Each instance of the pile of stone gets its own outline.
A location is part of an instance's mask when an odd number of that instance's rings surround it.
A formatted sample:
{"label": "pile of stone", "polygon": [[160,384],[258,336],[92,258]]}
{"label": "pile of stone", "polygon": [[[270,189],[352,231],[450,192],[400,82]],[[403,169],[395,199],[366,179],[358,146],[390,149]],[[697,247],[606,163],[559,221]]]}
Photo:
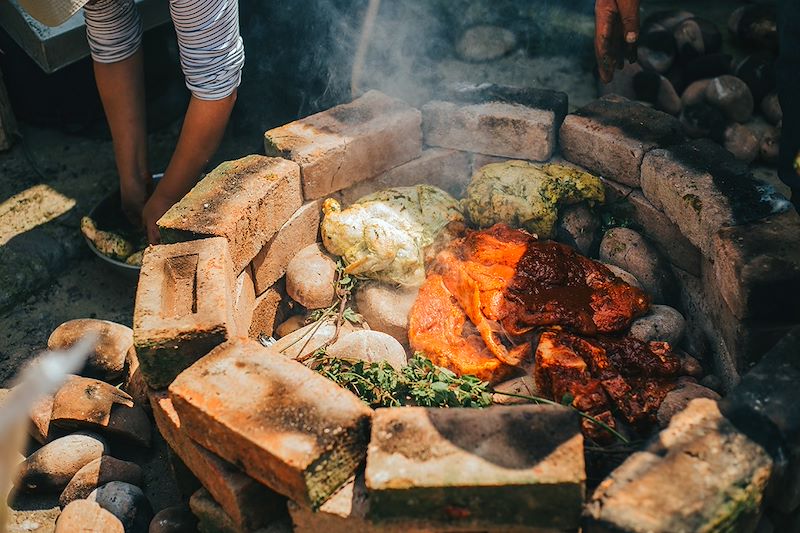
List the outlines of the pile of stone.
{"label": "pile of stone", "polygon": [[[296,531],[527,531],[575,530],[580,526],[639,531],[617,515],[598,514],[612,498],[637,492],[601,487],[584,510],[585,471],[582,439],[574,413],[562,408],[522,405],[492,407],[488,410],[395,408],[370,410],[359,399],[292,358],[333,337],[334,324],[303,325],[306,311],[332,305],[335,262],[319,245],[320,200],[332,196],[347,205],[365,194],[388,187],[430,183],[460,197],[474,169],[503,159],[552,160],[558,146],[565,160],[603,176],[610,202],[625,211],[595,213],[580,205],[561,212],[558,238],[610,264],[620,276],[645,288],[658,304],[632,328],[641,339],[667,339],[696,357],[684,356],[687,377],[659,415],[666,429],[643,454],[628,461],[648,461],[684,483],[658,515],[653,531],[694,530],[698,524],[725,523],[735,528],[759,518],[766,488],[764,473],[779,471],[775,457],[793,457],[779,468],[795,469],[796,420],[777,420],[782,448],[764,450],[714,410],[715,389],[729,392],[761,354],[800,319],[789,312],[774,322],[776,306],[800,285],[800,217],[770,197],[732,156],[713,143],[686,141],[676,118],[620,97],[607,97],[568,115],[565,95],[548,91],[484,86],[448,92],[419,110],[374,91],[353,102],[266,132],[266,156],[251,156],[219,166],[159,221],[163,243],[147,251],[138,288],[133,340],[159,431],[203,487],[190,501],[202,530],[245,531],[288,527],[286,508]],[[347,325],[330,351],[401,366],[407,352],[407,312],[416,294],[376,283],[359,288],[354,300],[370,327]],[[731,473],[712,480],[716,499],[695,499],[701,479],[682,468],[719,469],[718,458]],[[648,467],[634,468],[627,461],[619,471],[633,487],[665,484]],[[693,432],[716,437],[697,441],[698,465],[673,464]],[[715,452],[720,444],[741,446],[752,462],[729,461]],[[681,512],[691,502],[704,506],[690,517]],[[649,509],[628,501],[629,517]],[[742,486],[749,487],[745,508],[737,507]],[[279,336],[269,348],[256,340]],[[628,227],[603,228],[623,220]]]}
{"label": "pile of stone", "polygon": [[51,350],[65,350],[87,335],[96,335],[98,340],[80,376],[72,375],[53,395],[39,400],[30,413],[28,450],[34,450],[26,457],[22,457],[13,484],[14,493],[59,494],[58,503],[62,510],[54,529],[60,533],[79,531],[130,532],[162,532],[179,530],[155,527],[150,524],[182,524],[191,531],[192,517],[178,508],[166,509],[154,518],[152,508],[143,491],[143,471],[139,464],[114,457],[112,450],[125,457],[133,451],[150,448],[152,424],[148,415],[149,405],[146,386],[142,380],[133,346],[133,331],[128,327],[108,321],[92,319],[77,319],[62,324],[50,336],[47,347]]}
{"label": "pile of stone", "polygon": [[736,47],[736,59],[723,46],[726,40],[723,32],[712,22],[683,10],[659,11],[646,18],[642,25],[637,64],[628,65],[612,84],[601,88],[601,94],[616,94],[649,103],[657,109],[679,117],[688,136],[695,138],[710,138],[722,145],[746,164],[758,160],[772,166],[777,162],[782,114],[776,91],[775,67],[778,45],[776,7],[766,4],[753,4],[740,7],[731,13],[728,30]]}

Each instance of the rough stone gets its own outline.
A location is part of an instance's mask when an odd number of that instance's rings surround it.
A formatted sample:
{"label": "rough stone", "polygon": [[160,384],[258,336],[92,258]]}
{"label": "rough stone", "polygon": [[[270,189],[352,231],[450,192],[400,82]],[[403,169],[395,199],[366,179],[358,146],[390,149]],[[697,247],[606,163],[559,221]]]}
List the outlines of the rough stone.
{"label": "rough stone", "polygon": [[[312,353],[333,339],[336,334],[336,327],[334,319],[329,319],[321,324],[315,322],[302,327],[283,337],[271,346],[272,350],[288,358],[295,359]],[[348,321],[344,321],[340,328],[339,335],[343,336],[362,329],[368,329],[364,324],[358,325],[353,324]]]}
{"label": "rough stone", "polygon": [[133,349],[133,331],[129,327],[105,320],[91,319],[76,319],[61,324],[50,336],[48,340],[48,350],[64,350],[71,347],[87,335],[97,335],[97,340],[94,349],[89,355],[84,371],[91,376],[109,381],[120,377],[123,373],[127,353]]}
{"label": "rough stone", "polygon": [[141,371],[148,385],[157,389],[166,387],[182,370],[207,353],[215,346],[236,335],[232,298],[234,283],[227,242],[224,238],[212,238],[177,244],[152,246],[146,250],[139,279],[134,314],[134,341]]}
{"label": "rough stone", "polygon": [[724,146],[736,159],[748,164],[752,163],[758,156],[760,151],[760,141],[752,131],[743,124],[733,123],[726,128],[724,134]]}
{"label": "rough stone", "polygon": [[767,449],[775,460],[777,473],[771,504],[786,514],[800,507],[800,418],[800,412],[797,408],[796,397],[797,385],[800,381],[800,327],[796,327],[765,355],[759,364],[743,377],[742,382],[722,401],[720,408],[724,415],[740,430]]}
{"label": "rough stone", "polygon": [[151,391],[151,401],[154,417],[159,430],[170,447],[181,460],[219,504],[236,527],[253,530],[269,523],[274,515],[285,508],[285,498],[248,476],[231,464],[197,444],[189,438],[171,401],[165,391]]}
{"label": "rough stone", "polygon": [[423,151],[419,158],[400,165],[369,180],[360,182],[338,192],[333,195],[343,206],[348,206],[364,196],[390,187],[413,186],[420,184],[428,184],[441,188],[456,198],[462,197],[471,176],[470,154],[465,152],[440,148],[428,148]]}
{"label": "rough stone", "polygon": [[279,339],[293,333],[306,325],[306,317],[303,315],[293,315],[276,327],[274,333],[275,337]]}
{"label": "rough stone", "polygon": [[707,88],[711,81],[710,79],[702,79],[693,82],[686,87],[681,96],[681,102],[683,107],[686,107],[702,103],[706,101],[705,93]]}
{"label": "rough stone", "polygon": [[761,103],[761,110],[767,120],[772,124],[778,126],[782,121],[783,115],[778,96],[776,92],[772,92],[763,99]]}
{"label": "rough stone", "polygon": [[312,201],[301,206],[267,243],[255,257],[252,266],[255,279],[256,294],[260,295],[277,282],[286,272],[291,260],[304,249],[317,241],[321,219],[321,201]]}
{"label": "rough stone", "polygon": [[235,328],[238,333],[249,331],[251,325],[256,304],[256,293],[254,275],[250,264],[239,275],[236,280],[233,289],[233,308]]}
{"label": "rough stone", "polygon": [[539,396],[540,392],[537,387],[533,375],[523,375],[498,384],[492,388],[495,392],[492,399],[493,403],[502,405],[515,404],[526,404],[531,402],[529,400],[500,393],[507,393],[528,396]]}
{"label": "rough stone", "polygon": [[611,228],[604,236],[600,245],[599,259],[603,262],[613,264],[633,274],[653,301],[657,303],[665,303],[673,298],[673,281],[667,266],[654,248],[637,232],[628,228]]}
{"label": "rough stone", "polygon": [[705,95],[708,102],[722,110],[729,119],[738,122],[745,122],[751,117],[754,106],[754,101],[752,93],[746,83],[737,77],[730,75],[724,75],[712,79],[706,89]]}
{"label": "rough stone", "polygon": [[407,288],[399,288],[380,283],[367,283],[360,286],[356,291],[355,300],[359,312],[373,330],[385,333],[393,337],[404,346],[408,346],[408,318],[411,308],[416,300],[419,289],[411,287]]}
{"label": "rough stone", "polygon": [[388,334],[376,331],[363,330],[349,333],[341,337],[327,349],[327,354],[332,357],[373,362],[385,362],[398,370],[407,365],[407,354],[402,345],[394,338]]}
{"label": "rough stone", "polygon": [[55,527],[55,533],[126,533],[124,526],[118,518],[95,502],[84,500],[76,500],[64,508],[57,520]]}
{"label": "rough stone", "polygon": [[150,446],[150,422],[142,408],[134,404],[131,397],[126,393],[104,382],[94,379],[71,376],[54,396],[50,424],[64,429],[86,429],[98,431],[110,437],[119,437],[145,447]]}
{"label": "rough stone", "polygon": [[300,363],[292,361],[254,341],[233,341],[220,346],[181,374],[169,388],[170,398],[189,436],[198,443],[229,461],[241,466],[248,475],[301,504],[317,508],[349,478],[365,456],[371,411],[360,399]]}
{"label": "rough stone", "polygon": [[683,337],[685,331],[686,323],[682,314],[674,308],[663,305],[652,305],[647,315],[641,317],[633,321],[630,328],[630,335],[644,342],[657,341],[663,341],[667,342],[672,346],[677,346]]}
{"label": "rough stone", "polygon": [[197,530],[197,520],[189,508],[182,506],[173,506],[161,510],[154,516],[149,526],[148,533],[195,533]]}
{"label": "rough stone", "polygon": [[289,296],[304,307],[311,310],[329,307],[334,303],[336,295],[334,285],[336,278],[337,263],[333,256],[327,253],[320,243],[314,242],[301,250],[294,256],[288,264],[286,274],[286,288]]}
{"label": "rough stone", "polygon": [[59,504],[63,507],[75,500],[86,498],[97,487],[113,481],[120,481],[139,486],[142,481],[142,469],[137,464],[117,459],[110,456],[102,456],[85,465],[75,474],[59,497]]}
{"label": "rough stone", "polygon": [[250,327],[248,334],[249,337],[257,340],[262,337],[268,338],[272,336],[276,325],[280,323],[287,312],[286,307],[288,298],[286,294],[285,282],[281,280],[256,298],[255,306]]}
{"label": "rough stone", "polygon": [[94,434],[86,432],[79,432],[54,440],[33,453],[20,465],[15,486],[22,490],[33,490],[60,491],[64,489],[77,472],[87,464],[108,452],[108,446],[102,438]]}
{"label": "rough stone", "polygon": [[614,275],[630,285],[638,288],[643,290],[643,286],[634,275],[619,267],[615,265],[608,263],[603,263]]}
{"label": "rough stone", "polygon": [[300,170],[297,164],[278,157],[273,158],[256,155],[250,155],[238,160],[223,163],[208,174],[157,222],[163,243],[172,243],[207,237],[222,237],[227,240],[234,276],[238,275],[280,228],[303,203],[300,188]]}
{"label": "rough stone", "polygon": [[451,92],[449,100],[438,100],[427,103],[422,107],[424,139],[427,145],[497,156],[536,161],[546,161],[553,155],[558,139],[558,130],[567,110],[567,94],[541,89],[524,89],[496,86],[480,86]]}
{"label": "rough stone", "polygon": [[31,424],[29,426],[29,433],[39,444],[44,444],[49,441],[51,437],[50,432],[50,421],[53,405],[53,396],[45,396],[34,403],[30,413]]}
{"label": "rough stone", "polygon": [[733,531],[748,531],[755,527],[773,462],[763,448],[737,431],[729,421],[720,415],[716,402],[708,399],[696,399],[685,410],[673,417],[668,428],[661,432],[643,451],[635,453],[598,486],[586,507],[587,527],[589,531],[659,532],[728,530]]}
{"label": "rough stone", "polygon": [[800,294],[800,216],[792,209],[787,212],[744,225],[722,228],[713,237],[713,280],[722,296],[736,317],[743,318],[790,320],[800,320],[800,306],[797,299]]}
{"label": "rough stone", "polygon": [[420,126],[421,118],[420,112],[401,101],[387,96],[377,91],[369,91],[358,99],[271,130],[265,132],[265,150],[268,155],[285,157],[299,164],[301,170],[303,193],[306,200],[318,199],[357,183],[374,177],[392,168],[418,157],[421,153],[422,143]]}
{"label": "rough stone", "polygon": [[698,140],[668,149],[654,149],[645,156],[641,170],[641,183],[644,196],[678,226],[685,237],[707,257],[713,257],[714,249],[713,240],[717,232],[724,226],[744,224],[770,215],[774,208],[773,200],[765,187],[753,178],[745,164],[737,160],[723,148],[710,140]]}
{"label": "rough stone", "polygon": [[509,29],[498,26],[484,24],[470,27],[463,32],[456,43],[456,53],[463,59],[467,61],[482,62],[500,58],[510,53],[517,45],[517,39],[515,33]]}
{"label": "rough stone", "polygon": [[118,518],[122,523],[127,533],[146,533],[153,515],[152,509],[148,500],[140,488],[132,484],[119,481],[112,481],[93,490],[86,499],[95,502]]}
{"label": "rough stone", "polygon": [[645,153],[654,148],[679,143],[683,137],[681,124],[674,117],[620,97],[609,95],[593,102],[566,117],[560,130],[559,139],[562,154],[566,159],[591,171],[632,187],[640,187],[640,169]]}
{"label": "rough stone", "polygon": [[127,353],[124,380],[121,389],[132,397],[135,405],[140,405],[144,410],[149,410],[148,392],[149,388],[144,379],[135,350],[132,350]]}
{"label": "rough stone", "polygon": [[524,406],[495,406],[484,410],[466,409],[429,409],[413,407],[380,409],[375,413],[365,476],[370,498],[369,514],[372,521],[390,523],[423,516],[429,523],[470,530],[513,528],[522,525],[532,528],[567,530],[578,528],[585,482],[583,443],[577,415],[566,408],[528,405]]}
{"label": "rough stone", "polygon": [[705,398],[716,401],[721,399],[720,395],[714,391],[701,385],[690,382],[684,382],[665,396],[657,412],[657,416],[658,422],[661,427],[666,427],[674,416],[685,409],[692,400],[699,398]]}
{"label": "rough stone", "polygon": [[590,256],[598,243],[601,223],[599,217],[584,203],[565,207],[560,212],[556,230],[557,240],[571,246],[586,256]]}

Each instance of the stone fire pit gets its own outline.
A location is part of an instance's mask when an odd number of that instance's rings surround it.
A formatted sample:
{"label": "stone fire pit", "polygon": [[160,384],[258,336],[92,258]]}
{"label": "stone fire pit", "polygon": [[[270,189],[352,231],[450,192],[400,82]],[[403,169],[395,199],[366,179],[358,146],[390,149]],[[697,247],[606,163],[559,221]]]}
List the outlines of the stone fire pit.
{"label": "stone fire pit", "polygon": [[[488,86],[452,92],[418,110],[374,90],[346,104],[265,133],[266,156],[254,155],[218,166],[159,221],[163,243],[147,250],[139,283],[134,320],[134,342],[158,427],[170,446],[205,487],[192,498],[193,509],[207,522],[232,531],[255,531],[280,521],[287,506],[296,531],[586,531],[753,531],[767,506],[788,517],[800,507],[800,413],[793,393],[800,380],[800,217],[755,186],[746,168],[716,144],[684,139],[676,118],[615,96],[605,97],[569,115],[565,93]],[[286,290],[286,267],[300,251],[318,241],[321,201],[331,196],[346,205],[371,192],[393,186],[433,184],[459,197],[477,168],[508,159],[569,162],[602,177],[608,203],[640,229],[658,263],[637,272],[653,299],[680,309],[688,322],[681,347],[699,358],[712,377],[703,383],[727,394],[723,402],[698,398],[672,418],[668,426],[588,493],[584,441],[576,412],[559,406],[511,405],[482,409],[369,408],[352,394],[298,362],[258,343],[294,312]],[[636,249],[623,254],[600,250],[623,267],[635,264]]]}

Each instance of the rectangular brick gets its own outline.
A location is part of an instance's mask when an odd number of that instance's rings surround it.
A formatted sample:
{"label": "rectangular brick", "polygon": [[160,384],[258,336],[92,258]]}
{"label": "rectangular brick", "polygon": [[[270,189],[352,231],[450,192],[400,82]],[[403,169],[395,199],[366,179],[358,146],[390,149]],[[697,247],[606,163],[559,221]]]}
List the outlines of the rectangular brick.
{"label": "rectangular brick", "polygon": [[237,526],[224,511],[220,505],[213,499],[208,491],[201,488],[194,492],[189,499],[189,508],[198,520],[197,527],[198,533],[292,533],[291,523],[285,512],[265,526],[255,530]]}
{"label": "rectangular brick", "polygon": [[366,468],[366,483],[369,493],[369,516],[375,522],[386,523],[424,517],[429,523],[464,530],[489,530],[502,531],[522,526],[537,530],[569,530],[578,529],[585,487],[585,470],[582,438],[576,413],[566,408],[548,406],[521,405],[517,406],[496,406],[486,409],[431,409],[412,407],[379,409],[375,412]]}
{"label": "rectangular brick", "polygon": [[765,450],[739,431],[721,415],[715,401],[707,399],[696,399],[685,410],[674,416],[668,427],[642,451],[631,456],[598,486],[586,507],[587,531],[641,532],[668,533],[682,531],[753,531],[760,515],[764,492],[771,474],[772,462]]}
{"label": "rectangular brick", "polygon": [[741,374],[748,372],[760,359],[770,349],[789,331],[800,322],[798,319],[792,320],[787,312],[785,317],[772,319],[740,319],[730,308],[719,289],[719,282],[716,265],[705,259],[702,263],[702,292],[708,313],[719,336],[736,365],[737,371]]}
{"label": "rectangular brick", "polygon": [[333,196],[344,206],[350,205],[362,197],[387,188],[414,186],[420,184],[427,184],[441,188],[456,198],[461,197],[471,178],[470,159],[470,154],[454,150],[435,148],[430,148],[423,151],[420,157],[402,165],[396,167],[370,180],[360,182],[337,193]]}
{"label": "rectangular brick", "polygon": [[300,170],[297,164],[285,159],[251,155],[240,159],[223,163],[210,172],[180,201],[171,208],[158,222],[159,229],[163,243],[177,242],[218,235],[227,239],[233,264],[234,273],[238,275],[280,228],[301,205]]}
{"label": "rectangular brick", "polygon": [[683,130],[678,120],[667,114],[615,95],[610,95],[594,101],[566,117],[559,132],[560,149],[564,158],[597,174],[635,188],[640,187],[640,169],[645,153],[654,148],[675,144],[683,140]]}
{"label": "rectangular brick", "polygon": [[376,91],[370,91],[352,102],[344,104],[265,132],[265,150],[267,155],[285,157],[300,165],[302,176],[303,194],[306,200],[318,199],[362,181],[369,179],[419,156],[422,148],[421,113],[404,102]]}
{"label": "rectangular brick", "polygon": [[645,156],[641,169],[641,185],[644,196],[678,226],[685,237],[707,257],[714,257],[714,238],[718,231],[725,226],[745,224],[770,215],[773,209],[773,204],[767,192],[760,183],[753,178],[745,164],[737,160],[727,151],[712,141],[703,139],[675,146],[668,149],[654,149]]}
{"label": "rectangular brick", "polygon": [[169,390],[171,400],[189,436],[201,445],[243,469],[246,474],[302,505],[317,508],[351,477],[365,456],[372,411],[357,397],[300,363],[286,358],[252,340],[235,340],[219,347],[185,371],[174,381]]}
{"label": "rectangular brick", "polygon": [[714,275],[711,279],[735,316],[741,318],[770,319],[782,321],[793,320],[800,321],[800,217],[794,209],[747,224],[722,228],[713,237],[713,269]]}
{"label": "rectangular brick", "polygon": [[286,512],[286,499],[243,473],[235,467],[192,441],[186,433],[166,391],[151,391],[148,395],[157,427],[169,446],[219,504],[230,519],[237,527],[250,530],[269,524],[277,517]]}
{"label": "rectangular brick", "polygon": [[286,293],[285,282],[283,278],[256,298],[250,326],[247,335],[251,338],[257,340],[261,337],[267,338],[273,335],[274,330],[288,315],[288,302],[289,298]]}
{"label": "rectangular brick", "polygon": [[181,243],[152,246],[146,250],[139,279],[134,312],[134,342],[142,374],[149,386],[157,389],[166,387],[180,372],[215,347],[237,334],[232,301],[234,283],[227,241],[222,238],[210,238]]}
{"label": "rectangular brick", "polygon": [[546,161],[551,157],[557,144],[558,130],[567,111],[567,94],[560,92],[542,89],[524,89],[491,85],[482,85],[449,92],[444,99],[430,102],[423,106],[423,128],[425,143],[428,145],[509,158],[538,161]]}
{"label": "rectangular brick", "polygon": [[240,334],[249,331],[252,320],[254,310],[256,306],[256,295],[254,278],[251,267],[249,264],[238,276],[233,289],[234,317],[236,325],[236,329]]}
{"label": "rectangular brick", "polygon": [[260,251],[253,260],[253,269],[255,276],[256,295],[260,295],[277,282],[286,272],[286,268],[293,257],[302,249],[318,240],[321,217],[321,201],[312,201],[301,206]]}

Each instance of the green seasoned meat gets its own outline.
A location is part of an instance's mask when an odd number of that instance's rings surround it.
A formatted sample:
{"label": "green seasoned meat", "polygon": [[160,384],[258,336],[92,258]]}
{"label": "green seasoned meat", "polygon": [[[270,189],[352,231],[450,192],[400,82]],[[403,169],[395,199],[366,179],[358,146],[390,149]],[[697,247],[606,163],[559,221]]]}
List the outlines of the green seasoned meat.
{"label": "green seasoned meat", "polygon": [[134,253],[134,247],[132,243],[116,233],[100,230],[96,226],[95,222],[90,217],[83,217],[81,221],[81,231],[95,246],[102,254],[115,259],[124,260]]}
{"label": "green seasoned meat", "polygon": [[396,284],[410,286],[420,285],[425,279],[424,262],[427,252],[440,235],[448,233],[454,226],[463,228],[464,219],[457,201],[440,189],[425,184],[412,187],[400,187],[380,191],[362,198],[344,210],[334,199],[325,200],[323,207],[324,217],[321,227],[322,239],[327,251],[343,258],[347,273]]}
{"label": "green seasoned meat", "polygon": [[559,206],[587,201],[591,204],[604,202],[604,188],[598,177],[574,168],[557,164],[538,165],[521,160],[485,165],[474,174],[462,202],[463,209],[472,224],[480,228],[487,228],[498,223],[504,223],[516,228],[522,228],[543,238],[552,238],[557,219]]}

